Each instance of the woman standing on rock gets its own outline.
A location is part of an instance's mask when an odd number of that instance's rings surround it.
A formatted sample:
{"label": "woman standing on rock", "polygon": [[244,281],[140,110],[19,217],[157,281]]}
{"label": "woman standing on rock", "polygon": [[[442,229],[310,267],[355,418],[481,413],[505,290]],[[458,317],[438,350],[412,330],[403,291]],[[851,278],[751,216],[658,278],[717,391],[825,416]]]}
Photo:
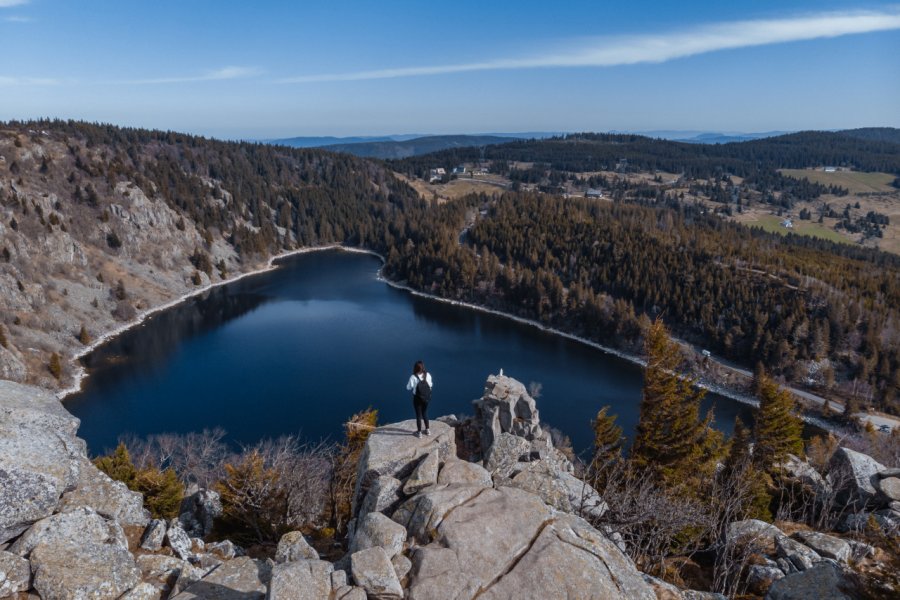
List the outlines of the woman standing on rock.
{"label": "woman standing on rock", "polygon": [[[431,398],[431,391],[433,384],[431,374],[426,371],[423,361],[419,360],[414,365],[413,372],[408,381],[406,389],[413,392],[413,404],[416,416],[417,426],[417,430],[414,435],[421,438],[423,432],[427,437],[430,433],[427,411],[428,404]],[[424,431],[422,428],[424,420]]]}

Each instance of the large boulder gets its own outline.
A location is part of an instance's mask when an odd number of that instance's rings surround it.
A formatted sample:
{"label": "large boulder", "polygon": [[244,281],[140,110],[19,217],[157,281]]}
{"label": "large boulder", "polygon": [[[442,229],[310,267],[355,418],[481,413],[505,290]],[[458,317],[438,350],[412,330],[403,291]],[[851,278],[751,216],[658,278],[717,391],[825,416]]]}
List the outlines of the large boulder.
{"label": "large boulder", "polygon": [[193,537],[206,537],[212,531],[215,518],[221,516],[223,509],[219,494],[213,490],[201,489],[183,500],[180,508],[179,521],[186,532]]}
{"label": "large boulder", "polygon": [[531,465],[511,479],[508,485],[528,491],[537,495],[549,505],[559,510],[587,518],[601,518],[608,507],[594,488],[568,472],[555,470],[549,467],[542,460]]}
{"label": "large boulder", "polygon": [[153,519],[146,527],[140,542],[140,548],[153,552],[160,550],[165,539],[167,529],[167,525],[165,519]]}
{"label": "large boulder", "polygon": [[785,483],[791,484],[813,496],[821,498],[827,496],[831,490],[831,485],[809,462],[789,454],[783,462],[776,466],[775,472],[777,477]]}
{"label": "large boulder", "polygon": [[609,598],[656,598],[651,589],[641,578],[634,565],[612,542],[578,517],[556,513],[534,495],[516,488],[502,487],[497,489],[483,488],[444,514],[427,537],[435,541],[414,551],[409,596],[413,600],[472,597],[480,592],[484,598],[514,597],[526,589],[532,597]]}
{"label": "large boulder", "polygon": [[381,512],[389,515],[396,507],[399,503],[401,499],[400,491],[402,484],[399,480],[389,475],[383,475],[376,478],[371,484],[362,502],[358,512],[359,518],[370,512]]}
{"label": "large boulder", "polygon": [[180,521],[176,519],[172,519],[168,525],[165,536],[166,543],[177,557],[183,560],[190,560],[194,557],[193,548],[193,543],[186,531],[181,526]]}
{"label": "large boulder", "polygon": [[10,551],[26,557],[39,545],[55,547],[70,545],[109,545],[119,547],[127,551],[127,541],[123,530],[116,522],[107,520],[90,508],[80,507],[69,512],[56,514],[37,522],[10,547]]}
{"label": "large boulder", "polygon": [[149,512],[143,507],[143,497],[141,493],[130,491],[124,483],[113,480],[97,468],[85,457],[78,460],[79,473],[74,489],[65,493],[61,499],[59,510],[64,511],[71,508],[82,507],[90,507],[103,516],[116,520],[122,525],[145,526],[150,520]]}
{"label": "large boulder", "polygon": [[893,502],[900,501],[900,477],[889,477],[878,480],[878,489],[889,501]]}
{"label": "large boulder", "polygon": [[486,382],[482,398],[474,401],[475,420],[481,431],[481,450],[486,454],[502,433],[509,433],[519,437],[531,440],[541,435],[539,416],[535,401],[527,392],[523,384],[515,379],[502,375],[489,375]]}
{"label": "large boulder", "polygon": [[115,599],[138,584],[140,580],[140,573],[131,554],[124,548],[116,544],[80,543],[76,539],[67,543],[41,543],[31,551],[30,562],[34,578],[33,585],[42,598],[55,599]]}
{"label": "large boulder", "polygon": [[830,563],[823,563],[810,569],[790,574],[785,577],[774,582],[769,589],[766,600],[849,600],[856,597],[850,586],[837,566]]}
{"label": "large boulder", "polygon": [[439,472],[437,484],[471,484],[487,486],[492,486],[493,482],[490,473],[479,464],[462,460],[454,459],[446,462]]}
{"label": "large boulder", "polygon": [[320,600],[329,598],[332,590],[331,574],[333,570],[333,565],[327,561],[317,560],[300,560],[276,565],[272,570],[271,580],[268,591],[267,600]]}
{"label": "large boulder", "polygon": [[4,551],[0,551],[0,598],[4,598],[17,592],[29,590],[31,578],[31,573],[29,561],[17,555]]}
{"label": "large boulder", "polygon": [[[187,562],[172,556],[149,554],[136,557],[136,563],[141,573],[142,580],[152,585],[167,597],[174,588],[183,571],[193,571],[193,567]],[[194,582],[202,577],[201,573],[194,577]]]}
{"label": "large boulder", "polygon": [[782,531],[773,525],[760,520],[753,519],[731,522],[726,528],[725,537],[725,543],[728,548],[742,547],[754,552],[774,553],[776,540],[785,535]]}
{"label": "large boulder", "polygon": [[175,596],[172,600],[262,600],[266,595],[268,583],[271,579],[272,569],[269,563],[247,557],[238,557],[223,564],[198,581],[190,585],[183,591]]}
{"label": "large boulder", "polygon": [[85,444],[75,436],[80,421],[65,410],[54,395],[43,389],[0,380],[0,544],[15,538],[35,522],[54,513],[61,494],[75,485],[79,475],[79,460],[85,457]]}
{"label": "large boulder", "polygon": [[839,499],[847,505],[860,509],[876,503],[878,496],[878,491],[875,487],[878,472],[883,471],[885,467],[869,456],[840,446],[834,454],[829,464],[829,474],[836,489],[839,493]]}
{"label": "large boulder", "polygon": [[369,548],[377,546],[382,547],[386,552],[389,559],[400,553],[407,536],[407,532],[404,526],[377,512],[372,512],[367,514],[359,520],[349,549],[350,554]]}
{"label": "large boulder", "polygon": [[438,485],[428,489],[407,500],[394,511],[392,519],[407,529],[408,535],[422,543],[430,542],[434,533],[446,514],[480,494],[490,489],[481,485],[461,484],[453,485]]}
{"label": "large boulder", "polygon": [[749,589],[752,593],[760,595],[765,594],[774,582],[784,577],[785,573],[781,569],[776,566],[768,565],[760,565],[752,564],[747,569],[746,581]]}
{"label": "large boulder", "polygon": [[485,452],[484,463],[485,469],[496,479],[510,478],[526,467],[531,455],[531,443],[524,438],[506,432],[502,432],[496,436],[492,444]]}
{"label": "large boulder", "polygon": [[819,555],[823,557],[832,559],[845,564],[853,557],[852,549],[849,543],[844,540],[824,533],[812,531],[801,531],[794,534],[792,537],[813,550]]}
{"label": "large boulder", "polygon": [[412,473],[404,484],[403,489],[403,493],[407,495],[412,495],[419,491],[436,483],[437,482],[439,466],[439,458],[437,452],[432,452],[428,454],[417,464]]}
{"label": "large boulder", "polygon": [[283,563],[304,560],[319,560],[318,552],[307,542],[304,535],[298,531],[293,531],[285,534],[281,537],[278,543],[274,560],[278,563]]}
{"label": "large boulder", "polygon": [[403,589],[387,554],[383,548],[376,546],[351,554],[351,573],[356,584],[365,590],[368,598],[378,600],[399,600],[403,598]]}
{"label": "large boulder", "polygon": [[804,544],[787,537],[782,536],[775,540],[776,550],[777,557],[788,560],[796,570],[801,571],[812,568],[816,564],[822,562],[821,556],[816,552]]}
{"label": "large boulder", "polygon": [[353,504],[354,516],[358,513],[359,506],[375,480],[386,475],[402,481],[409,476],[424,456],[431,453],[436,453],[440,464],[456,456],[455,430],[442,422],[432,422],[430,436],[417,437],[412,434],[416,431],[416,420],[408,420],[402,422],[378,427],[370,433],[359,461],[358,472]]}

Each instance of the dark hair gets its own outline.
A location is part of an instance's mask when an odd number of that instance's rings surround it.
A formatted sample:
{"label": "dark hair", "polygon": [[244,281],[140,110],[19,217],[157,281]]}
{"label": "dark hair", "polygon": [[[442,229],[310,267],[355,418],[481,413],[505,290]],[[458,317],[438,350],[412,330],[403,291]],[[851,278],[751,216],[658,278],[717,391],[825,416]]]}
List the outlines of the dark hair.
{"label": "dark hair", "polygon": [[425,366],[423,362],[424,361],[418,360],[414,365],[413,370],[413,374],[416,375],[426,372]]}

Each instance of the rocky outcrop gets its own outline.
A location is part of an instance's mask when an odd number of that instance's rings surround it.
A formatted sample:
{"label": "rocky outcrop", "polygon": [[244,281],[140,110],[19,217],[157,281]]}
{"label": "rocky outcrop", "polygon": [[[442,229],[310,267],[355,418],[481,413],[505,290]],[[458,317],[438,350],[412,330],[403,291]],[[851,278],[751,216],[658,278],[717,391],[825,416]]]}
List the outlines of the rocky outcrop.
{"label": "rocky outcrop", "polygon": [[492,446],[502,433],[508,433],[526,440],[533,440],[541,435],[539,416],[535,400],[530,397],[522,383],[512,378],[502,375],[490,375],[487,380],[482,398],[473,402],[476,422],[480,428],[482,448],[486,450]]}
{"label": "rocky outcrop", "polygon": [[386,550],[389,560],[401,552],[407,537],[407,532],[404,526],[377,512],[371,512],[361,518],[356,528],[349,552],[352,554],[359,551],[378,546]]}
{"label": "rocky outcrop", "polygon": [[351,572],[354,582],[366,592],[367,597],[379,600],[399,600],[404,597],[403,589],[388,555],[383,548],[376,546],[354,553],[351,557]]}
{"label": "rocky outcrop", "polygon": [[304,559],[276,565],[272,570],[271,581],[268,589],[267,600],[318,600],[330,597],[332,590],[332,579],[333,565],[326,561]]}
{"label": "rocky outcrop", "polygon": [[275,562],[280,563],[291,562],[301,560],[315,560],[319,559],[318,553],[306,540],[305,536],[299,531],[285,533],[279,541],[277,547],[275,555]]}
{"label": "rocky outcrop", "polygon": [[221,515],[223,508],[219,494],[213,490],[201,489],[183,500],[178,518],[184,530],[192,537],[205,537],[212,531],[214,519]]}
{"label": "rocky outcrop", "polygon": [[376,428],[370,433],[360,460],[353,505],[354,513],[358,512],[360,504],[375,481],[381,476],[389,476],[399,480],[405,480],[412,472],[422,458],[431,453],[436,453],[439,464],[456,457],[455,431],[450,426],[438,421],[432,422],[431,435],[418,438],[413,435],[416,430],[415,420],[408,420]]}
{"label": "rocky outcrop", "polygon": [[825,563],[810,569],[795,573],[775,581],[769,589],[766,600],[820,600],[824,599],[835,600],[849,600],[857,596],[851,592],[852,588],[836,565]]}
{"label": "rocky outcrop", "polygon": [[263,600],[267,594],[268,584],[271,580],[272,568],[268,562],[247,557],[238,557],[214,569],[211,573],[200,580],[188,586],[180,593],[173,597],[178,600]]}
{"label": "rocky outcrop", "polygon": [[0,551],[0,598],[6,597],[18,592],[30,589],[31,574],[29,561],[17,555],[4,551]]}
{"label": "rocky outcrop", "polygon": [[834,454],[830,462],[829,469],[841,498],[845,504],[852,504],[858,508],[862,508],[876,503],[879,494],[875,487],[878,471],[884,471],[885,467],[867,455],[846,448],[840,447]]}

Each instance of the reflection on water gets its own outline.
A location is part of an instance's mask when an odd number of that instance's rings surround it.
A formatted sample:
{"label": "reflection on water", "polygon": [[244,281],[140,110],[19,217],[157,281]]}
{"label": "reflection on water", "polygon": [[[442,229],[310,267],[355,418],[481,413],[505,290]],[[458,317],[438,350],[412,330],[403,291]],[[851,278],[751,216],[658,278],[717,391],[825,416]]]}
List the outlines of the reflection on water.
{"label": "reflection on water", "polygon": [[[94,453],[112,447],[121,433],[183,432],[221,425],[234,443],[252,443],[261,437],[298,432],[309,438],[340,437],[343,419],[368,406],[378,408],[382,422],[412,418],[411,401],[403,386],[414,361],[422,357],[436,380],[430,415],[472,413],[471,401],[481,395],[485,377],[500,370],[527,383],[540,382],[544,391],[538,402],[542,419],[570,435],[578,451],[591,447],[589,422],[602,405],[611,405],[626,433],[632,433],[637,421],[642,379],[641,370],[633,364],[584,345],[507,319],[417,297],[385,285],[375,277],[380,262],[374,257],[334,251],[300,255],[284,261],[280,269],[225,285],[159,314],[98,349],[84,360],[91,372],[82,392],[65,401],[70,410],[82,420],[81,433]],[[750,422],[750,408],[711,394],[708,403],[715,400],[717,424],[729,431],[737,413]]]}

